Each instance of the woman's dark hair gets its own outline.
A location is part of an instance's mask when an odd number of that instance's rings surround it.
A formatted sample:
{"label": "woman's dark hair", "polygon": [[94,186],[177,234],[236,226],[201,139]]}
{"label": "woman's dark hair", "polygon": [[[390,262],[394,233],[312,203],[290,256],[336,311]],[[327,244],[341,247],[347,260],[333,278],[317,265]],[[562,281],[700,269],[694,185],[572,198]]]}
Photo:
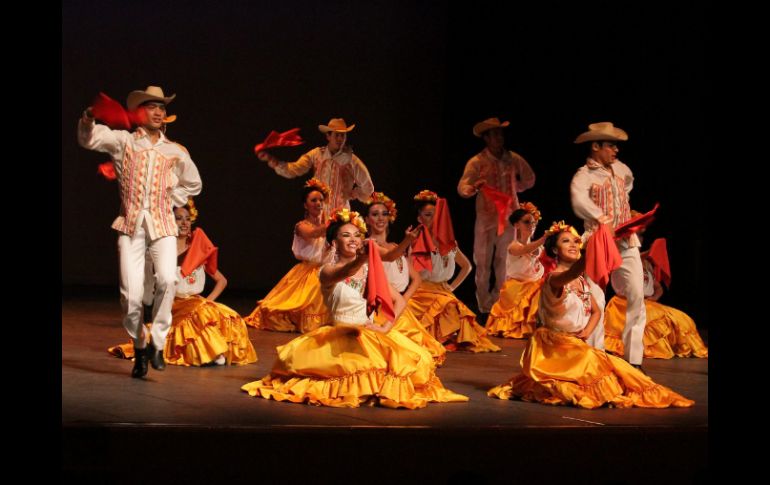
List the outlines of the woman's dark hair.
{"label": "woman's dark hair", "polygon": [[544,249],[547,255],[552,258],[556,256],[556,244],[561,233],[566,231],[561,231],[556,233],[549,235],[546,239],[544,243]]}
{"label": "woman's dark hair", "polygon": [[417,214],[419,216],[420,213],[426,205],[436,205],[436,201],[426,200],[416,200],[418,201],[414,201]]}
{"label": "woman's dark hair", "polygon": [[509,221],[511,225],[512,225],[518,222],[526,215],[530,213],[530,212],[524,209],[519,208],[514,211],[513,212],[509,217]]}
{"label": "woman's dark hair", "polygon": [[327,228],[326,233],[326,241],[330,244],[335,240],[338,232],[341,227],[345,225],[351,223],[340,220],[338,221],[331,221]]}
{"label": "woman's dark hair", "polygon": [[310,187],[303,187],[302,194],[302,199],[303,205],[307,200],[308,196],[313,192],[318,192],[324,197],[324,201],[326,201],[326,197],[324,193],[318,187],[312,186],[308,186]]}

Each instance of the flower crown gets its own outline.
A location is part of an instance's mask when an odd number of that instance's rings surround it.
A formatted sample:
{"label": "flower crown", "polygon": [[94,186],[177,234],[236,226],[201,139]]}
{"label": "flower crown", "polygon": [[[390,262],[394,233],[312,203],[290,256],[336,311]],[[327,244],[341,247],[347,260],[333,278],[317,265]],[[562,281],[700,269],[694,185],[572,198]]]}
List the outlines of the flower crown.
{"label": "flower crown", "polygon": [[438,194],[432,191],[428,190],[423,190],[413,197],[415,201],[424,201],[431,202],[435,203],[438,198]]}
{"label": "flower crown", "polygon": [[533,216],[535,223],[539,222],[541,219],[541,214],[537,207],[533,203],[529,202],[520,203],[519,208],[528,212]]}
{"label": "flower crown", "polygon": [[333,211],[328,224],[339,223],[349,223],[355,225],[364,235],[367,231],[367,226],[363,219],[358,212],[345,208],[343,209],[337,209]]}
{"label": "flower crown", "polygon": [[369,206],[376,204],[383,204],[386,208],[389,214],[388,220],[392,223],[396,220],[397,213],[396,204],[394,201],[381,192],[374,192],[366,203]]}
{"label": "flower crown", "polygon": [[580,235],[577,231],[573,226],[567,224],[563,221],[553,222],[551,226],[547,232],[549,236],[563,232],[568,232],[577,237],[581,238],[580,249],[582,249],[584,244]]}
{"label": "flower crown", "polygon": [[328,199],[331,192],[329,186],[317,178],[313,177],[307,181],[304,185],[305,188],[309,188],[312,187],[320,192],[324,195],[324,199]]}
{"label": "flower crown", "polygon": [[183,207],[187,208],[190,215],[190,220],[191,222],[195,222],[198,216],[198,211],[195,206],[192,198],[189,198],[187,202]]}

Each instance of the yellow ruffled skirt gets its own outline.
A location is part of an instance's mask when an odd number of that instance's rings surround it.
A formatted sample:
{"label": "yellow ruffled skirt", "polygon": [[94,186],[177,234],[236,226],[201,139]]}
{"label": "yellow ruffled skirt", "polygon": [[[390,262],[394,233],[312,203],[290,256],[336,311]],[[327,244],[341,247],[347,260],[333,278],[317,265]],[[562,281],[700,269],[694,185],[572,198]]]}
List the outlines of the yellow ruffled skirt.
{"label": "yellow ruffled skirt", "polygon": [[[708,350],[698,332],[694,321],[684,312],[651,300],[645,300],[647,320],[643,337],[644,351],[644,358],[650,358],[669,359],[675,357],[689,357],[708,358]],[[605,309],[605,347],[608,352],[622,356],[624,352],[624,345],[622,341],[622,334],[626,319],[626,299],[615,296],[610,300]]]}
{"label": "yellow ruffled skirt", "polygon": [[636,407],[659,408],[692,406],[694,402],[659,384],[622,359],[593,348],[575,336],[541,327],[531,337],[521,358],[522,373],[515,376],[508,382],[488,390],[488,396],[503,399],[517,398],[525,401],[556,405],[572,405],[583,408],[592,409],[608,404],[619,408]]}
{"label": "yellow ruffled skirt", "polygon": [[492,307],[485,327],[488,334],[508,338],[527,338],[533,333],[536,327],[540,290],[543,283],[542,279],[534,281],[522,282],[510,278],[504,284],[500,291],[499,299]]}
{"label": "yellow ruffled skirt", "polygon": [[[445,361],[447,349],[429,333],[420,323],[411,310],[407,307],[403,311],[396,321],[390,332],[399,332],[407,337],[429,352],[437,366],[441,366]],[[378,312],[374,318],[375,323],[384,324],[384,319]]]}
{"label": "yellow ruffled skirt", "polygon": [[444,388],[435,372],[435,365],[429,352],[399,332],[379,333],[372,330],[337,326],[324,326],[294,339],[285,345],[277,347],[278,357],[270,374],[262,379],[245,384],[240,388],[255,397],[335,407],[358,407],[362,404],[377,404],[385,407],[415,409],[424,407],[430,402],[465,402],[468,398]]}
{"label": "yellow ruffled skirt", "polygon": [[423,281],[407,303],[407,307],[419,321],[422,326],[437,340],[452,350],[456,348],[473,352],[496,352],[502,349],[492,343],[486,335],[486,330],[477,323],[473,312],[442,284],[428,281]]}
{"label": "yellow ruffled skirt", "polygon": [[306,333],[328,323],[328,310],[323,300],[318,273],[319,264],[303,261],[293,267],[264,298],[258,302],[256,307],[250,315],[245,318],[246,324],[262,330]]}
{"label": "yellow ruffled skirt", "polygon": [[[167,336],[163,355],[167,364],[186,366],[200,366],[214,361],[220,354],[224,356],[228,365],[243,365],[253,363],[259,359],[249,338],[247,326],[239,314],[225,305],[195,295],[182,299],[176,298],[172,307],[172,326]],[[132,342],[108,348],[108,352],[119,357],[131,359],[135,356]]]}

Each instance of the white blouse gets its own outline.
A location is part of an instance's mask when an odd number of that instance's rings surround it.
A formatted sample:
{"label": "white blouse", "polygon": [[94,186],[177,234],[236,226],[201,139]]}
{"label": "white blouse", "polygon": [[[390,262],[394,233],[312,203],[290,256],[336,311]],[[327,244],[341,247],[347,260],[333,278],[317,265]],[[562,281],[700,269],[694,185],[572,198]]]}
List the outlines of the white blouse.
{"label": "white blouse", "polygon": [[324,302],[330,311],[331,322],[334,326],[338,324],[356,326],[364,326],[370,319],[366,311],[366,301],[363,296],[368,272],[368,265],[364,264],[363,276],[360,279],[351,277],[345,279],[337,283],[331,288],[322,286],[322,294],[324,298]]}
{"label": "white blouse", "polygon": [[394,289],[401,293],[401,292],[405,291],[409,284],[409,270],[407,257],[403,255],[395,261],[389,262],[383,261],[383,266],[389,282]]}
{"label": "white blouse", "polygon": [[439,283],[448,281],[454,274],[455,270],[455,257],[457,250],[456,246],[444,256],[441,256],[439,252],[431,253],[432,271],[421,270],[420,274],[423,280]]}
{"label": "white blouse", "polygon": [[519,256],[515,256],[508,253],[506,261],[506,279],[514,279],[523,282],[535,281],[540,279],[543,275],[544,269],[539,259],[544,247],[540,246],[530,253],[526,253]]}

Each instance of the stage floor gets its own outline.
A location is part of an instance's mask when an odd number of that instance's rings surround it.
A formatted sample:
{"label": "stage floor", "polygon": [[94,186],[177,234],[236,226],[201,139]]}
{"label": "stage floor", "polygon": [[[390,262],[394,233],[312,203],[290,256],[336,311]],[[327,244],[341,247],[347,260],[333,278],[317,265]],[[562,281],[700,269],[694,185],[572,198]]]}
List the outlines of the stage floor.
{"label": "stage floor", "polygon": [[[277,402],[252,397],[240,390],[240,386],[268,374],[276,355],[275,348],[298,335],[248,329],[260,361],[248,366],[188,367],[168,366],[162,373],[150,368],[146,379],[131,379],[132,362],[111,356],[106,350],[109,346],[128,341],[120,317],[117,291],[114,296],[64,297],[62,303],[62,426],[66,436],[63,445],[65,471],[110,470],[109,466],[84,463],[77,453],[97,434],[109,429],[112,436],[127,436],[133,431],[158,436],[162,431],[183,436],[209,433],[218,436],[248,432],[256,436],[275,436],[296,433],[348,433],[352,431],[413,435],[421,430],[430,431],[425,435],[450,437],[448,441],[463,440],[462,436],[535,436],[552,436],[562,430],[577,436],[605,437],[608,445],[619,436],[645,436],[654,442],[656,436],[667,443],[673,435],[704,441],[699,457],[705,453],[705,441],[708,432],[708,359],[645,360],[644,368],[653,379],[696,401],[694,407],[682,409],[610,409],[583,410],[570,407],[494,399],[486,396],[487,389],[501,383],[520,370],[519,359],[526,343],[522,340],[493,339],[504,351],[497,353],[476,354],[461,352],[450,353],[437,373],[446,387],[471,398],[467,403],[430,404],[421,410],[394,410],[377,407],[345,409]],[[243,315],[252,311],[254,300],[235,300],[224,298],[223,302]]]}

